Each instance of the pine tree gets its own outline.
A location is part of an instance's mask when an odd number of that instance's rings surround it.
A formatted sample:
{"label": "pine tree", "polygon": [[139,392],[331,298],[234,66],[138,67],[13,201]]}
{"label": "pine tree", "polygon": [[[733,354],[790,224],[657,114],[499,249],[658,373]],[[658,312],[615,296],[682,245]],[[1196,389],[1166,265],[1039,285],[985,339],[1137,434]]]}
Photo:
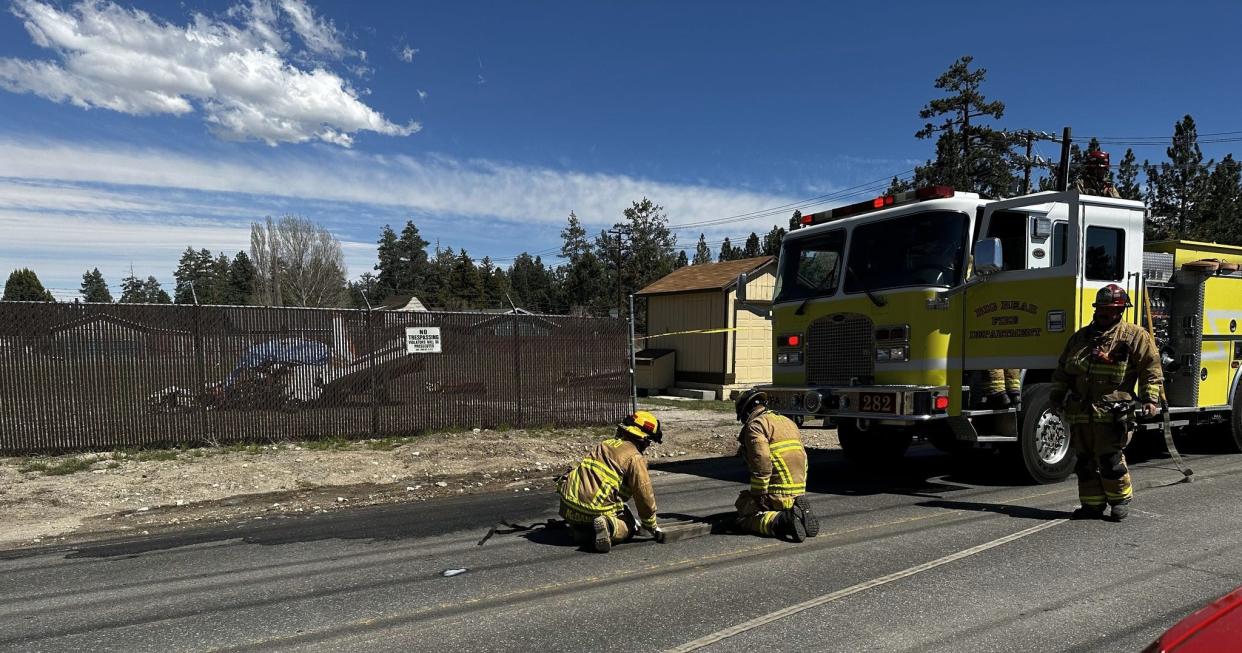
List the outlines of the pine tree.
{"label": "pine tree", "polygon": [[449,305],[456,308],[478,308],[483,297],[484,290],[481,276],[472,259],[463,247],[455,259],[450,279],[450,291],[452,300]]}
{"label": "pine tree", "polygon": [[142,280],[136,279],[131,269],[131,274],[123,278],[121,282],[122,294],[119,303],[145,303],[145,299],[146,295]]}
{"label": "pine tree", "polygon": [[401,253],[396,234],[389,225],[385,225],[377,242],[377,249],[378,261],[374,268],[377,273],[376,280],[379,291],[380,298],[395,294],[401,286],[402,281],[398,277],[401,270]]}
{"label": "pine tree", "polygon": [[734,260],[740,258],[740,250],[734,248],[730,241],[730,239],[726,237],[722,243],[718,257],[718,261],[722,262]]}
{"label": "pine tree", "polygon": [[1132,149],[1128,147],[1118,167],[1116,190],[1123,199],[1142,200],[1142,191],[1137,180],[1139,169]]}
{"label": "pine tree", "polygon": [[1197,240],[1233,244],[1242,244],[1242,171],[1238,162],[1232,158],[1232,154],[1228,154],[1212,171],[1207,182],[1207,190],[1203,201],[1198,224],[1192,235]]}
{"label": "pine tree", "polygon": [[911,190],[913,187],[913,183],[908,180],[904,180],[894,175],[888,188],[885,192],[885,195],[892,195]]}
{"label": "pine tree", "polygon": [[705,239],[705,235],[701,233],[696,247],[696,251],[692,263],[694,265],[708,264],[713,262],[713,255]]}
{"label": "pine tree", "polygon": [[[628,315],[628,302],[625,298],[672,271],[677,261],[676,238],[668,227],[668,220],[663,208],[645,197],[640,201],[636,201],[623,211],[623,221],[616,223],[613,228],[621,233],[620,239],[606,232],[602,232],[596,241],[596,250],[600,258],[610,262],[609,274],[604,291],[611,301],[610,306],[619,308],[622,316]],[[618,259],[621,263],[618,275],[616,268]]]}
{"label": "pine tree", "polygon": [[13,271],[6,282],[3,295],[0,297],[0,301],[38,301],[51,302],[55,300],[50,291],[46,290],[34,271],[24,268]]}
{"label": "pine tree", "polygon": [[748,236],[742,249],[741,258],[754,258],[762,255],[762,246],[759,238],[757,234],[753,232]]}
{"label": "pine tree", "polygon": [[1148,193],[1147,202],[1153,218],[1148,221],[1149,236],[1156,238],[1185,238],[1194,232],[1203,208],[1202,203],[1208,191],[1208,168],[1212,165],[1210,161],[1205,165],[1197,139],[1197,129],[1191,116],[1187,115],[1176,124],[1171,145],[1166,151],[1169,161],[1158,166],[1146,166],[1145,171],[1148,181]]}
{"label": "pine tree", "polygon": [[679,250],[677,258],[674,264],[674,269],[679,269],[685,267],[689,265],[689,259],[684,250]]}
{"label": "pine tree", "polygon": [[149,276],[143,284],[142,290],[144,294],[146,303],[161,304],[172,304],[172,299],[166,291],[162,289],[160,284],[154,276]]}
{"label": "pine tree", "polygon": [[218,303],[215,299],[216,287],[216,261],[210,250],[204,249],[196,251],[191,247],[187,247],[180,260],[174,275],[176,282],[175,301],[179,304],[194,304],[196,297],[199,304]]}
{"label": "pine tree", "polygon": [[250,305],[255,289],[255,283],[257,276],[257,270],[251,258],[244,251],[239,251],[229,264],[227,276],[227,287],[224,300],[228,305]]}
{"label": "pine tree", "polygon": [[802,217],[802,214],[800,210],[795,210],[790,218],[788,231],[792,232],[802,227],[801,221]]}
{"label": "pine tree", "polygon": [[80,291],[82,297],[82,301],[90,303],[111,303],[113,299],[107,284],[103,276],[97,267],[92,270],[84,273]]}
{"label": "pine tree", "polygon": [[786,233],[785,229],[778,226],[773,226],[772,230],[764,237],[763,249],[762,254],[768,256],[778,256],[780,251],[781,244]]}
{"label": "pine tree", "polygon": [[929,101],[919,113],[920,119],[940,121],[928,123],[914,135],[922,140],[936,136],[936,158],[915,169],[915,186],[948,185],[960,190],[977,192],[990,197],[1005,197],[1014,194],[1020,182],[1014,171],[1012,149],[1015,138],[1008,133],[992,129],[978,119],[1000,119],[1004,113],[1004,102],[986,100],[981,88],[986,76],[986,68],[969,69],[974,57],[963,55],[936,79],[935,88],[947,91],[949,95]]}
{"label": "pine tree", "polygon": [[[562,243],[561,254],[567,262],[559,272],[559,296],[568,311],[583,314],[595,314],[606,302],[609,271],[605,263],[593,248],[576,214],[571,211],[565,229],[561,230]],[[504,280],[508,282],[502,270],[498,270]]]}
{"label": "pine tree", "polygon": [[441,249],[438,243],[429,262],[429,271],[424,295],[421,299],[426,305],[447,308],[455,302],[452,292],[452,275],[456,262],[456,255],[452,247]]}
{"label": "pine tree", "polygon": [[508,279],[504,270],[494,265],[489,257],[484,257],[480,263],[479,268],[482,283],[483,295],[483,303],[488,307],[505,306],[508,302],[507,298],[509,291]]}

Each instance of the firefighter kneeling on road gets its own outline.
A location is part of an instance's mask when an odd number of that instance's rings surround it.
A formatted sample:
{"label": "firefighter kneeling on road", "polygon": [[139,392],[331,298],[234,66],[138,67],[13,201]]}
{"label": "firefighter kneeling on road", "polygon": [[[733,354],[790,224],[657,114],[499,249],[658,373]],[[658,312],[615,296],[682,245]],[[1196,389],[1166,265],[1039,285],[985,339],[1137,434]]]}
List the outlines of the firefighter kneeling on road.
{"label": "firefighter kneeling on road", "polygon": [[[560,505],[559,514],[566,520],[577,542],[598,552],[608,552],[613,544],[632,539],[640,526],[662,542],[663,534],[656,522],[656,503],[644,453],[650,444],[662,442],[662,429],[656,417],[647,411],[639,411],[627,417],[619,426],[615,436],[602,442],[557,482]],[[637,524],[625,504],[632,496],[638,515]]]}
{"label": "firefighter kneeling on road", "polygon": [[1126,290],[1111,283],[1097,292],[1093,322],[1070,337],[1054,373],[1051,394],[1053,405],[1064,407],[1064,416],[1069,425],[1072,444],[1077,454],[1076,472],[1081,506],[1072,514],[1075,519],[1097,519],[1103,517],[1106,503],[1111,507],[1111,518],[1118,522],[1127,516],[1132,498],[1132,486],[1123,451],[1135,429],[1133,406],[1135,385],[1138,381],[1138,399],[1146,416],[1156,415],[1163,382],[1157,347],[1151,335],[1140,327],[1122,320],[1125,309],[1132,306]]}
{"label": "firefighter kneeling on road", "polygon": [[739,438],[739,453],[744,456],[750,472],[750,489],[742,491],[735,504],[738,514],[735,526],[740,531],[791,539],[796,542],[818,535],[819,525],[805,497],[808,461],[797,426],[788,417],[766,410],[767,395],[761,391],[751,388],[740,395],[735,404],[737,418],[743,424]]}

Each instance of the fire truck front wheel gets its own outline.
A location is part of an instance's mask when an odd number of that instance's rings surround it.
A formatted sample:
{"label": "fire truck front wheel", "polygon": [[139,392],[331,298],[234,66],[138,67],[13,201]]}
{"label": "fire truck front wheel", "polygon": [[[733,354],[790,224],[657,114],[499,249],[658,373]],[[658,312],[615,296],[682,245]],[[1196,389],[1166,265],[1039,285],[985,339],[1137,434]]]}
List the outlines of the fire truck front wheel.
{"label": "fire truck front wheel", "polygon": [[859,421],[854,419],[843,419],[838,422],[837,433],[840,445],[846,458],[853,462],[873,466],[880,466],[893,463],[903,457],[912,440],[913,434],[910,430],[899,427],[883,426],[874,425],[868,428],[860,428]]}
{"label": "fire truck front wheel", "polygon": [[1057,483],[1065,479],[1072,473],[1075,462],[1075,455],[1070,445],[1070,432],[1059,411],[1055,410],[1050,397],[1051,385],[1046,383],[1030,384],[1023,389],[1022,412],[1019,416],[1020,430],[1014,457],[1020,468],[1031,481],[1041,484]]}

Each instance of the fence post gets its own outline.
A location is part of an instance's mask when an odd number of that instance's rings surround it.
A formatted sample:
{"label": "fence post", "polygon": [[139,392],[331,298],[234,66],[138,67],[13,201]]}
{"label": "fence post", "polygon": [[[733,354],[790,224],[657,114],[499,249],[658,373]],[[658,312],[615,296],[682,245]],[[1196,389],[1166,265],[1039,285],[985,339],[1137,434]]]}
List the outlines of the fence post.
{"label": "fence post", "polygon": [[516,426],[523,426],[523,395],[521,349],[521,342],[519,332],[520,323],[517,310],[513,307],[513,338],[514,360],[514,375],[516,395],[517,399],[516,404]]}
{"label": "fence post", "polygon": [[196,394],[200,399],[198,403],[199,425],[200,432],[199,437],[200,441],[210,441],[207,416],[207,406],[203,400],[206,396],[206,390],[207,386],[205,364],[205,350],[201,324],[203,307],[195,303],[191,309],[193,317],[193,345],[195,364],[196,386],[195,384]]}
{"label": "fence post", "polygon": [[375,339],[373,331],[373,312],[368,304],[365,315],[366,350],[369,358],[370,382],[371,399],[370,404],[370,430],[372,438],[379,438],[379,386],[377,380],[377,363],[375,355]]}

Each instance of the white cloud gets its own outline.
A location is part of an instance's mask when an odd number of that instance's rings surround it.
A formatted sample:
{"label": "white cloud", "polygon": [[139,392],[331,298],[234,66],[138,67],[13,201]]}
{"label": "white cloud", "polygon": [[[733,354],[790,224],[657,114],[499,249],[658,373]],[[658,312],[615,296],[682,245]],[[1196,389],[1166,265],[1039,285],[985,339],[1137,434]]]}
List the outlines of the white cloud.
{"label": "white cloud", "polygon": [[415,57],[420,51],[419,49],[406,46],[399,52],[399,58],[406,63],[412,63]]}
{"label": "white cloud", "polygon": [[236,6],[220,20],[197,14],[184,27],[168,23],[139,10],[126,9],[110,2],[84,2],[64,11],[36,0],[17,0],[13,9],[36,45],[51,50],[60,60],[28,60],[0,57],[0,87],[9,91],[35,94],[56,102],[67,102],[85,108],[102,108],[135,115],[203,113],[204,119],[220,137],[236,140],[258,139],[271,144],[317,140],[348,147],[358,131],[405,137],[420,130],[419,123],[395,124],[361,101],[358,93],[346,80],[321,65],[301,69],[288,57],[302,58],[302,53],[292,52],[278,22],[283,14],[311,53],[338,56],[354,53],[344,46],[333,23],[318,16],[300,0],[281,0],[280,11],[264,0],[254,0],[249,7]]}
{"label": "white cloud", "polygon": [[[722,218],[785,204],[797,199],[773,194],[656,181],[623,175],[567,171],[482,160],[464,161],[451,158],[367,155],[351,151],[316,153],[313,158],[289,152],[273,152],[263,157],[223,159],[209,154],[197,157],[161,150],[91,147],[54,141],[20,142],[0,140],[0,177],[33,180],[57,180],[282,197],[303,200],[325,200],[393,207],[420,213],[560,225],[571,208],[588,224],[605,225],[615,222],[629,202],[646,196],[665,207],[673,223]],[[723,226],[731,232],[769,226],[785,219],[761,216]]]}
{"label": "white cloud", "polygon": [[341,36],[332,21],[316,16],[313,9],[302,0],[281,0],[280,6],[291,19],[294,29],[312,52],[332,55],[338,57],[344,56],[350,52],[341,41]]}
{"label": "white cloud", "polygon": [[418,89],[417,94],[421,102],[425,102],[428,96],[428,92],[422,89]]}

